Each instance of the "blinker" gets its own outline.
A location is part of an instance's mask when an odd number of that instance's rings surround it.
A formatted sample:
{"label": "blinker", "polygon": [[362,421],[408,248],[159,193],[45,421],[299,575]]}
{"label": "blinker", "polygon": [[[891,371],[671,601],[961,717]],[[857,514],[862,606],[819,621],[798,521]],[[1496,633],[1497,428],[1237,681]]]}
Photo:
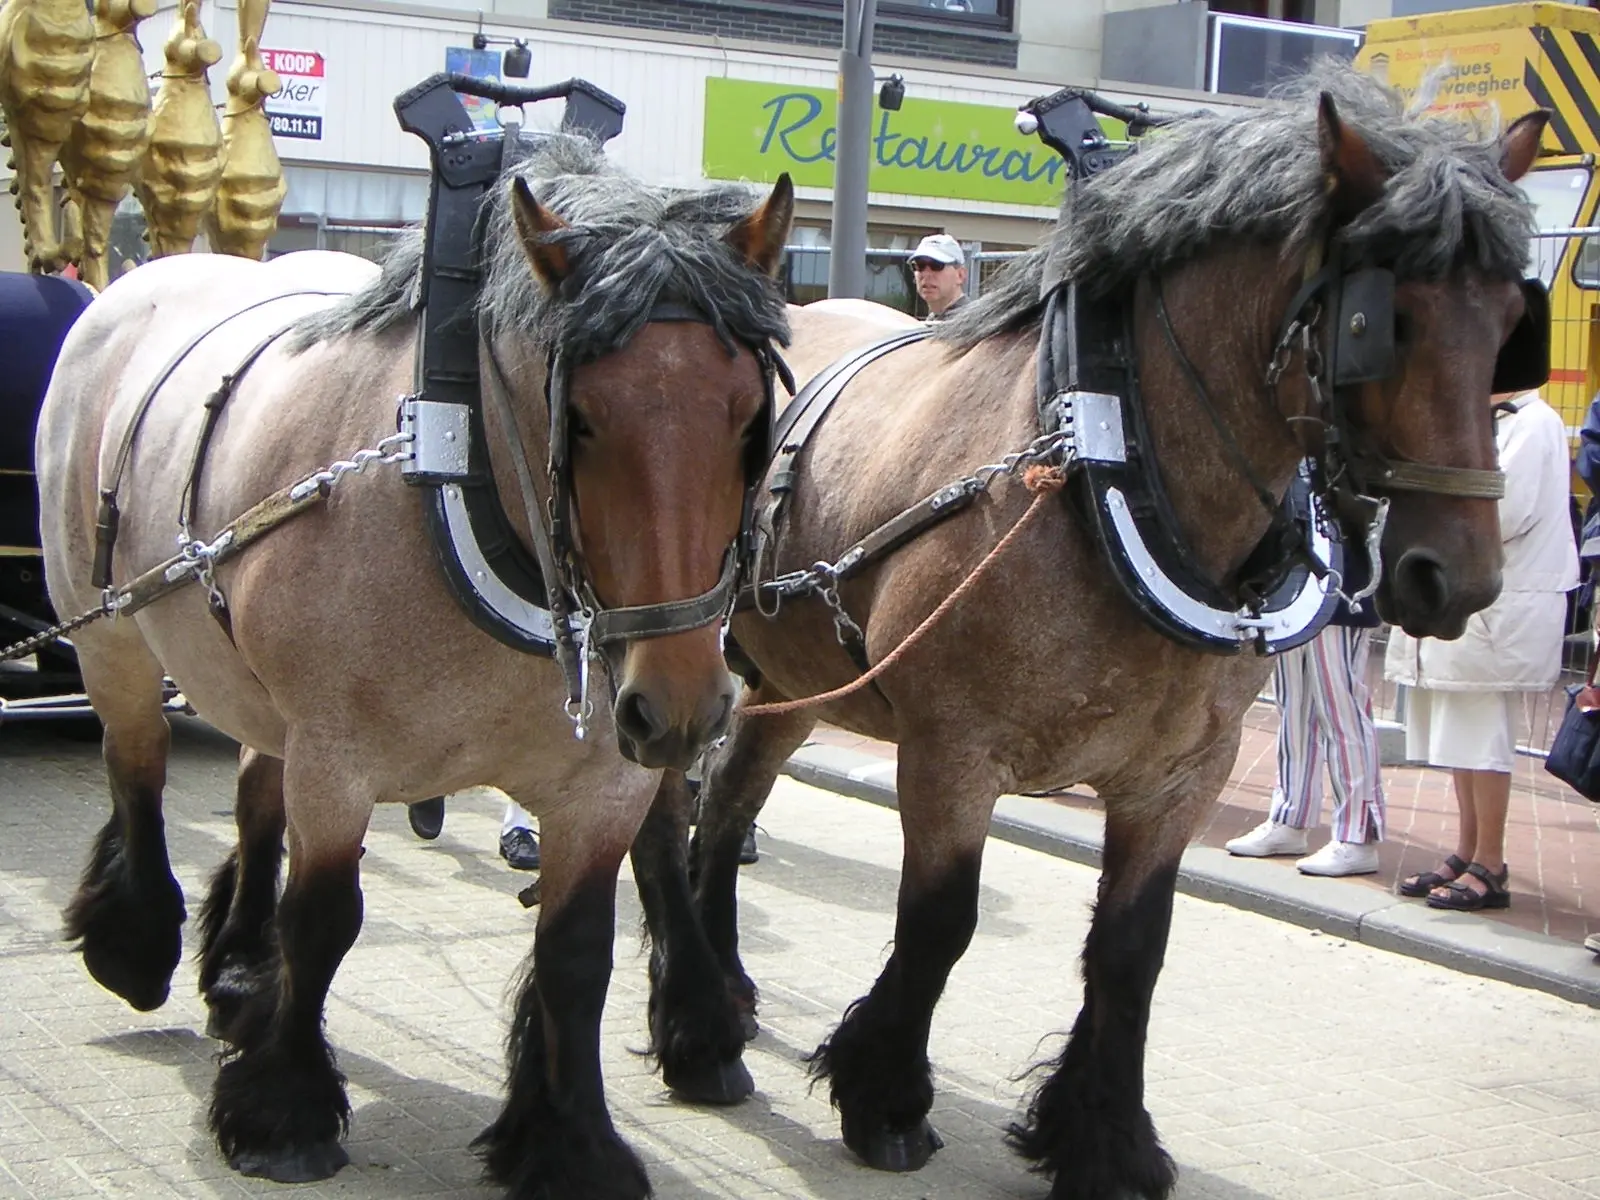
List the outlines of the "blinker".
{"label": "blinker", "polygon": [[1522,392],[1539,388],[1548,381],[1550,370],[1550,307],[1548,293],[1539,279],[1526,279],[1520,284],[1524,300],[1524,313],[1498,354],[1491,391],[1496,394]]}
{"label": "blinker", "polygon": [[1333,361],[1333,384],[1338,388],[1384,380],[1394,375],[1398,366],[1394,334],[1394,303],[1395,277],[1391,271],[1380,268],[1367,268],[1345,274],[1340,281]]}

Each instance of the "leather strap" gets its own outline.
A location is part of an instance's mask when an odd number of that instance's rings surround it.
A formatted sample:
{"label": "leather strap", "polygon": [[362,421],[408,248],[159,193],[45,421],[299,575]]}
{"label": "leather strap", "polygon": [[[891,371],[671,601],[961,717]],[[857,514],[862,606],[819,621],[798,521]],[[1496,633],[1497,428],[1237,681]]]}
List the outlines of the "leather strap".
{"label": "leather strap", "polygon": [[1409,462],[1401,462],[1385,459],[1372,472],[1370,483],[1374,488],[1384,491],[1405,490],[1457,497],[1499,500],[1505,496],[1505,474],[1499,469],[1475,469]]}
{"label": "leather strap", "polygon": [[718,582],[712,589],[696,597],[644,606],[600,609],[594,613],[589,629],[590,643],[603,647],[612,643],[684,632],[720,621],[728,610],[739,573],[738,555],[731,547],[725,556],[723,569]]}

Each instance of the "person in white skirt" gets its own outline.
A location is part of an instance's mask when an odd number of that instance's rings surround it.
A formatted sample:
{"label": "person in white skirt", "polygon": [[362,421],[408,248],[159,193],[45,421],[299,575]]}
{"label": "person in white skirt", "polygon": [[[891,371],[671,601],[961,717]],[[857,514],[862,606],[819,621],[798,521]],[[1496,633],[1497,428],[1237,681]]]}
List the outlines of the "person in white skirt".
{"label": "person in white skirt", "polygon": [[[1224,843],[1228,853],[1242,857],[1302,856],[1295,866],[1304,874],[1323,876],[1370,874],[1378,869],[1378,844],[1383,837],[1385,811],[1378,750],[1366,677],[1372,629],[1380,623],[1370,599],[1351,604],[1341,600],[1330,623],[1312,641],[1277,656],[1274,690],[1280,716],[1277,746],[1278,774],[1269,818],[1250,832]],[[1320,822],[1324,764],[1333,786],[1334,806],[1330,841],[1308,856],[1309,830]],[[1341,589],[1348,596],[1360,591],[1371,574],[1363,553],[1353,549]]]}
{"label": "person in white skirt", "polygon": [[1565,423],[1537,392],[1494,396],[1499,463],[1506,476],[1506,495],[1498,503],[1504,558],[1501,595],[1490,607],[1471,617],[1459,640],[1413,639],[1397,629],[1388,644],[1385,677],[1406,686],[1406,757],[1450,770],[1460,819],[1456,849],[1436,870],[1408,877],[1398,886],[1402,896],[1425,897],[1430,907],[1466,911],[1508,908],[1511,898],[1505,843],[1513,765],[1526,694],[1547,692],[1559,677],[1566,613],[1565,592],[1578,585],[1577,558],[1569,514],[1570,465]]}

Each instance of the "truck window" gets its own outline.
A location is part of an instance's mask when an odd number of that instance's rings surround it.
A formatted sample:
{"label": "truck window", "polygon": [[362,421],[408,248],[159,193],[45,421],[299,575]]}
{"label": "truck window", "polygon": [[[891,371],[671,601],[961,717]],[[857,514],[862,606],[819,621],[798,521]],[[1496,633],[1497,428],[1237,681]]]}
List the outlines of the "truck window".
{"label": "truck window", "polygon": [[[1541,232],[1571,229],[1576,221],[1589,184],[1590,168],[1583,166],[1537,169],[1525,176],[1519,185],[1535,206],[1537,227]],[[1534,272],[1548,287],[1552,285],[1570,238],[1562,236],[1541,236],[1535,238],[1530,255]],[[1575,270],[1576,280],[1581,286],[1600,288],[1600,247],[1595,247],[1586,239]]]}

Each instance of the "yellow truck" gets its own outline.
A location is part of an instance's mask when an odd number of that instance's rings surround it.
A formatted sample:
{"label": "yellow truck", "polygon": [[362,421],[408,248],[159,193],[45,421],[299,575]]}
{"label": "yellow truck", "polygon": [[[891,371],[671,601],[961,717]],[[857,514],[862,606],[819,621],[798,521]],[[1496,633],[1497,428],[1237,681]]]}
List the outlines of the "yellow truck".
{"label": "yellow truck", "polygon": [[1412,99],[1426,99],[1426,108],[1477,118],[1498,127],[1539,106],[1553,112],[1537,166],[1521,183],[1537,207],[1540,235],[1533,247],[1534,268],[1550,290],[1552,306],[1552,373],[1544,397],[1561,412],[1574,436],[1600,384],[1600,234],[1589,238],[1571,231],[1600,224],[1595,166],[1600,150],[1600,12],[1573,5],[1543,2],[1511,4],[1373,21],[1356,63]]}

